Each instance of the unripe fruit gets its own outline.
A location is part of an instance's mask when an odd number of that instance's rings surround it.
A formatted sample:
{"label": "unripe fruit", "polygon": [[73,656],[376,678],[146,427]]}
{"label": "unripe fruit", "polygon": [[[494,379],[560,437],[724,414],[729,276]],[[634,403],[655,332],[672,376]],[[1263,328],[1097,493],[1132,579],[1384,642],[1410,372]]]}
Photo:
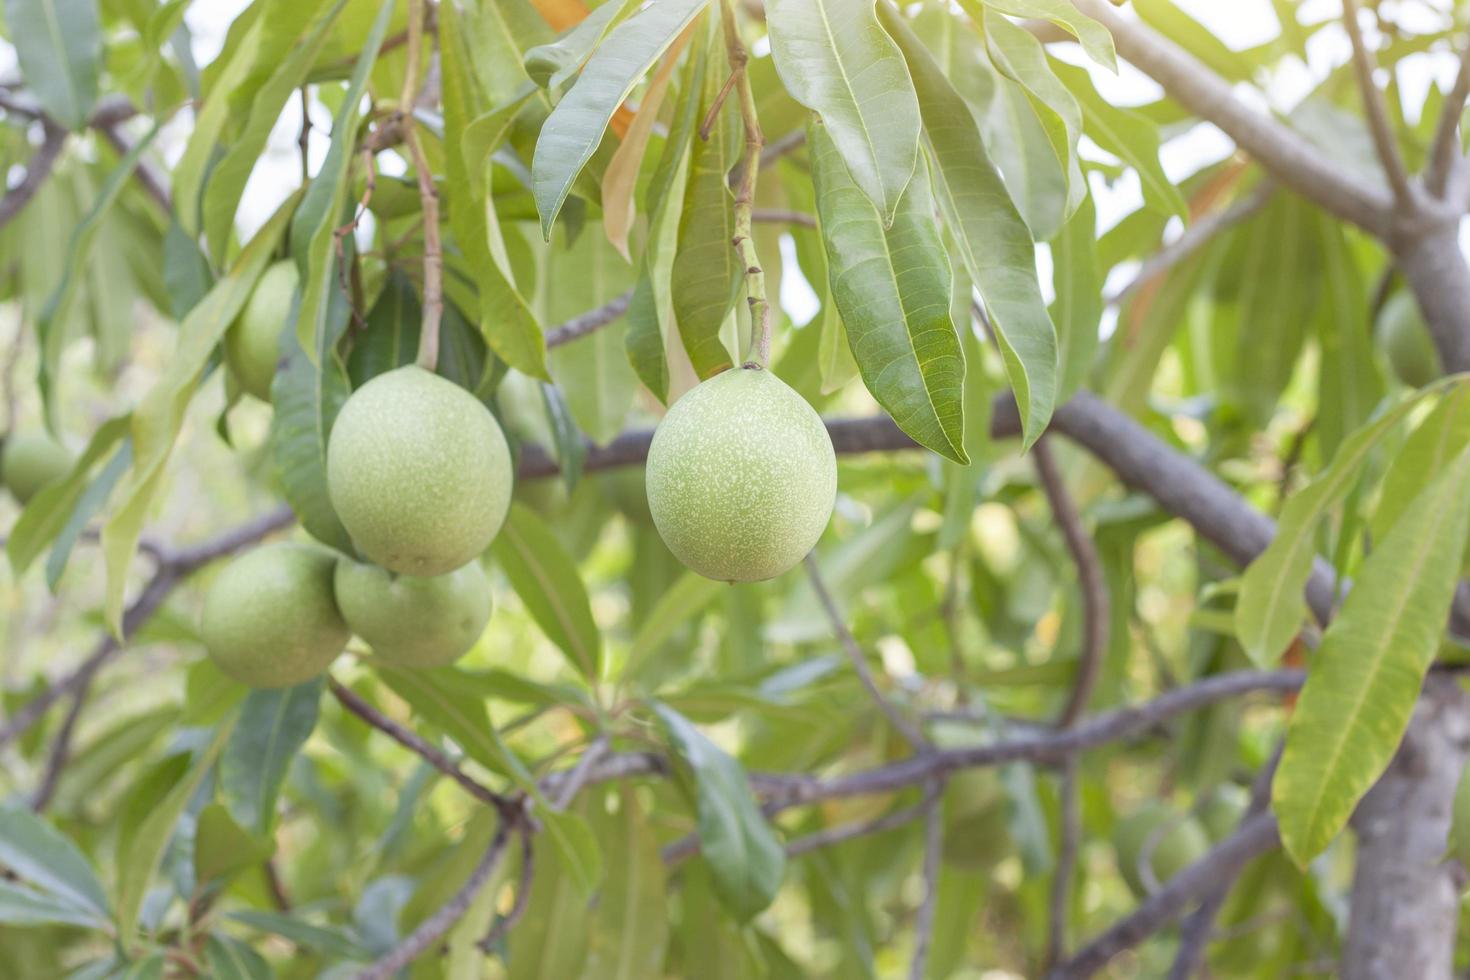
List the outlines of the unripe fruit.
{"label": "unripe fruit", "polygon": [[831,440],[819,416],[804,399],[768,370],[734,368],[705,381],[680,398],[657,427],[649,451],[646,470],[647,494],[653,521],[671,552],[690,568],[716,581],[756,581],[774,578],[797,564],[814,546],[830,519],[836,493],[836,462]]}
{"label": "unripe fruit", "polygon": [[427,668],[448,665],[468,651],[480,637],[492,611],[489,582],[479,562],[471,562],[447,574],[430,578],[397,575],[379,567],[343,560],[338,563],[335,576],[335,592],[339,608],[351,631],[365,641],[379,658],[400,666]]}
{"label": "unripe fruit", "polygon": [[206,597],[200,630],[211,659],[226,675],[255,688],[277,688],[300,684],[320,674],[344,648],[351,635],[335,603],[333,584],[335,556],[316,546],[283,543],[263,546],[236,558],[217,575]]}
{"label": "unripe fruit", "polygon": [[65,448],[44,434],[34,433],[12,434],[4,440],[3,452],[0,456],[0,477],[18,502],[24,505],[41,489],[66,475],[73,465],[72,456]]}
{"label": "unripe fruit", "polygon": [[239,316],[226,333],[224,346],[226,363],[245,391],[263,401],[271,401],[271,386],[280,356],[280,336],[289,319],[293,299],[299,280],[299,273],[293,260],[281,260],[269,266],[261,276]]}
{"label": "unripe fruit", "polygon": [[1250,805],[1250,792],[1236,783],[1224,783],[1214,788],[1199,811],[1198,818],[1212,843],[1217,844],[1234,833]]}
{"label": "unripe fruit", "polygon": [[1118,824],[1113,838],[1119,870],[1135,894],[1141,896],[1148,891],[1140,862],[1145,847],[1152,847],[1149,863],[1155,883],[1162,884],[1205,855],[1210,850],[1210,841],[1199,821],[1191,815],[1181,814],[1161,802],[1154,801],[1148,804]]}
{"label": "unripe fruit", "polygon": [[401,574],[431,577],[452,571],[481,555],[499,531],[509,507],[513,479],[512,464],[506,440],[492,414],[467,391],[414,365],[380,374],[352,394],[339,413],[329,439],[327,473],[329,496],[340,520],[362,553],[379,565]]}
{"label": "unripe fruit", "polygon": [[1442,366],[1434,342],[1413,295],[1408,292],[1399,292],[1390,298],[1380,314],[1378,329],[1378,341],[1383,347],[1395,376],[1406,386],[1417,388],[1425,386],[1443,375]]}

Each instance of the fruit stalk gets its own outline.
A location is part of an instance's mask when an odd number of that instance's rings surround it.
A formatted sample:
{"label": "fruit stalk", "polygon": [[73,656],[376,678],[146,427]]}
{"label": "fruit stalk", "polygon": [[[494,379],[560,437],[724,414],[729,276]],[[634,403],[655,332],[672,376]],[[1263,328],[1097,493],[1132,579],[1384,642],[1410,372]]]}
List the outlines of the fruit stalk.
{"label": "fruit stalk", "polygon": [[746,290],[752,333],[748,364],[763,367],[768,363],[771,339],[771,308],[766,295],[764,274],[752,237],[753,211],[764,137],[759,123],[755,98],[747,70],[748,53],[740,37],[732,0],[722,0],[721,6],[727,54],[738,98],[745,135],[745,143],[734,204],[735,233],[731,241],[745,269]]}
{"label": "fruit stalk", "polygon": [[442,281],[443,260],[439,224],[439,203],[431,169],[411,117],[418,98],[418,74],[425,10],[424,0],[409,0],[409,10],[406,47],[407,63],[397,114],[401,120],[404,140],[409,149],[417,178],[423,217],[424,250],[423,261],[423,299],[421,329],[416,364],[431,373],[436,369],[439,347],[439,329],[443,306]]}

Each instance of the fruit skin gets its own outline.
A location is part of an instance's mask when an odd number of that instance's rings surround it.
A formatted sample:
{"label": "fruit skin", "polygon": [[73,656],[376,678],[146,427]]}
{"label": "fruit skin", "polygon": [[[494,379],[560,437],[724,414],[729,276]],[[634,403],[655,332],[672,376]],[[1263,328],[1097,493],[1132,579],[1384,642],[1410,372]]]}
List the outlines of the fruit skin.
{"label": "fruit skin", "polygon": [[757,581],[777,577],[801,561],[819,539],[831,516],[836,494],[836,462],[831,440],[819,416],[804,399],[768,370],[734,368],[703,382],[679,399],[658,426],[652,440],[646,466],[647,497],[653,520],[666,545],[683,564],[712,580]]}
{"label": "fruit skin", "polygon": [[1412,294],[1402,291],[1391,297],[1380,314],[1377,340],[1384,349],[1395,376],[1406,386],[1419,388],[1431,383],[1443,375],[1442,366],[1431,335]]}
{"label": "fruit skin", "polygon": [[262,546],[234,559],[217,575],[205,599],[201,630],[210,657],[225,674],[254,688],[277,688],[300,684],[320,674],[344,648],[351,634],[336,605],[333,586],[335,555],[315,546],[283,543]]}
{"label": "fruit skin", "polygon": [[224,347],[226,363],[246,392],[265,402],[271,402],[271,386],[280,356],[280,335],[290,317],[293,298],[299,282],[299,272],[293,260],[281,260],[268,267],[258,281],[239,316],[226,333]]}
{"label": "fruit skin", "polygon": [[46,435],[37,433],[13,433],[5,439],[0,457],[0,478],[18,502],[24,505],[41,489],[66,475],[74,464],[71,453]]}
{"label": "fruit skin", "polygon": [[[1210,848],[1210,840],[1203,826],[1193,815],[1181,814],[1162,802],[1152,801],[1122,821],[1115,828],[1113,839],[1119,869],[1135,895],[1142,897],[1147,893],[1146,883],[1141,876],[1140,858],[1146,844],[1152,844],[1150,865],[1157,883],[1162,884],[1206,854]],[[1156,839],[1154,833],[1164,827]]]}
{"label": "fruit skin", "polygon": [[1250,801],[1250,792],[1236,783],[1223,783],[1214,788],[1198,813],[1198,820],[1204,828],[1212,844],[1218,844],[1234,832],[1247,811]]}
{"label": "fruit skin", "polygon": [[508,446],[497,422],[487,409],[467,391],[414,365],[380,374],[353,393],[339,413],[329,439],[327,474],[330,501],[358,549],[375,563],[401,574],[428,577],[446,574],[480,556],[501,528],[510,504],[513,474]]}
{"label": "fruit skin", "polygon": [[343,559],[338,562],[335,575],[335,593],[338,606],[351,631],[371,646],[376,657],[400,666],[425,668],[449,665],[468,651],[480,637],[491,614],[491,597],[488,578],[477,561],[444,575],[431,578],[397,575],[379,567]]}

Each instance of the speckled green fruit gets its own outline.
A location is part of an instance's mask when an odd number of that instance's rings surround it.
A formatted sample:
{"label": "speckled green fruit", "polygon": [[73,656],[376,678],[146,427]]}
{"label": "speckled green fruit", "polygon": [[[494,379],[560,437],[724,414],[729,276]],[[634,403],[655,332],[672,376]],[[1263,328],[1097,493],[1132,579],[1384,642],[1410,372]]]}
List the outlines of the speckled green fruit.
{"label": "speckled green fruit", "polygon": [[377,657],[396,665],[425,668],[448,665],[466,653],[480,637],[492,611],[489,582],[480,564],[473,561],[445,575],[425,578],[395,574],[377,566],[343,560],[338,563],[335,578],[335,592],[338,606],[350,629],[370,646]]}
{"label": "speckled green fruit", "polygon": [[1115,829],[1113,840],[1119,870],[1135,894],[1141,896],[1148,891],[1140,863],[1145,846],[1151,846],[1150,865],[1156,884],[1162,884],[1206,854],[1210,848],[1210,840],[1200,822],[1192,815],[1182,814],[1163,803],[1154,800],[1119,823]]}
{"label": "speckled green fruit", "polygon": [[245,391],[263,401],[271,401],[271,386],[280,356],[280,335],[289,318],[294,294],[299,281],[299,273],[293,260],[282,260],[273,264],[262,274],[239,316],[226,333],[224,346],[226,363]]}
{"label": "speckled green fruit", "polygon": [[1418,388],[1429,384],[1441,376],[1443,372],[1436,348],[1415,299],[1411,293],[1400,291],[1389,300],[1380,314],[1377,332],[1379,344],[1383,347],[1395,376],[1406,386]]}
{"label": "speckled green fruit", "polygon": [[71,454],[62,446],[44,434],[32,433],[13,433],[5,439],[0,459],[0,479],[18,502],[24,505],[42,488],[66,475],[70,471],[73,461]]}
{"label": "speckled green fruit", "polygon": [[742,369],[728,370],[698,385],[678,400],[655,430],[646,465],[647,496],[653,520],[668,549],[686,566],[711,579],[735,582],[771,579],[793,567],[812,549],[828,523],[835,502],[836,462],[831,440],[819,416],[804,399],[768,370]]}
{"label": "speckled green fruit", "polygon": [[236,558],[217,575],[206,597],[200,631],[211,659],[226,675],[255,688],[278,688],[302,683],[322,673],[345,646],[351,635],[334,599],[333,578],[336,559],[329,551],[313,546],[284,543],[262,546]]}
{"label": "speckled green fruit", "polygon": [[352,394],[339,413],[329,439],[327,473],[330,501],[358,549],[375,563],[400,574],[430,577],[451,572],[481,555],[499,531],[509,507],[513,480],[512,464],[506,440],[492,414],[467,391],[414,365],[380,374]]}
{"label": "speckled green fruit", "polygon": [[1198,817],[1211,842],[1217,844],[1232,834],[1237,828],[1249,807],[1250,795],[1248,790],[1236,783],[1224,783],[1214,788],[1198,811]]}

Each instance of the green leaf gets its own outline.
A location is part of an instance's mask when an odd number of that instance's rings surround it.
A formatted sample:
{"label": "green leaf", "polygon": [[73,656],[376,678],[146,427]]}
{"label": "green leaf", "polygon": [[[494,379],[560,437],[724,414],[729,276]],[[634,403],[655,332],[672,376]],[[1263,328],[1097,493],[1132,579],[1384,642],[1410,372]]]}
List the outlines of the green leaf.
{"label": "green leaf", "polygon": [[5,881],[0,881],[0,923],[7,926],[76,925],[94,929],[104,928],[108,925],[105,916],[61,898]]}
{"label": "green leaf", "polygon": [[1383,380],[1375,363],[1372,336],[1361,326],[1369,320],[1367,280],[1348,241],[1342,224],[1330,215],[1314,211],[1322,238],[1323,302],[1318,304],[1317,337],[1322,359],[1318,375],[1316,436],[1324,458],[1332,458],[1347,435],[1367,421],[1384,392]]}
{"label": "green leaf", "polygon": [[1189,220],[1188,206],[1178,187],[1165,173],[1159,160],[1160,140],[1157,127],[1140,113],[1112,105],[1097,92],[1086,70],[1052,60],[1050,65],[1076,97],[1082,109],[1085,131],[1103,150],[1116,156],[1136,171],[1141,181],[1145,204],[1154,210]]}
{"label": "green leaf", "polygon": [[654,62],[704,7],[709,0],[669,0],[648,6],[618,24],[588,60],[576,82],[542,125],[532,161],[532,183],[544,237],[549,240],[551,227],[578,175],[596,150],[613,115]]}
{"label": "green leaf", "polygon": [[274,826],[277,796],[291,762],[300,751],[316,725],[325,679],[319,678],[289,688],[252,691],[245,700],[237,724],[220,760],[220,793],[232,816],[242,827],[261,837],[269,836]]}
{"label": "green leaf", "polygon": [[155,771],[156,779],[149,779],[140,784],[128,804],[118,831],[116,857],[118,868],[116,910],[117,934],[124,944],[132,942],[145,895],[162,862],[169,839],[184,810],[216,760],[230,735],[233,725],[228,721],[216,729],[211,740],[191,761],[183,755],[171,761],[177,763]]}
{"label": "green leaf", "polygon": [[639,980],[661,974],[669,932],[665,890],[666,873],[657,839],[634,791],[624,786],[616,814],[601,813],[594,818],[594,828],[604,851],[608,856],[607,872],[590,929],[589,955],[582,974],[583,980]]}
{"label": "green leaf", "polygon": [[717,893],[728,910],[741,921],[748,920],[770,905],[780,887],[785,867],[785,852],[761,812],[739,762],[719,748],[682,715],[666,705],[657,702],[653,706],[666,728],[681,759],[688,765],[693,776],[702,859],[710,868]]}
{"label": "green leaf", "polygon": [[[202,229],[215,265],[224,265],[233,236],[235,215],[248,180],[286,103],[303,83],[327,39],[333,24],[348,0],[335,0],[273,68],[269,78],[256,90],[243,126],[224,154],[210,170],[201,205]],[[324,0],[304,0],[303,9],[321,9]],[[321,180],[320,175],[308,193],[308,199],[314,195]]]}
{"label": "green leaf", "polygon": [[482,110],[473,80],[473,57],[456,4],[441,9],[439,38],[444,91],[445,149],[444,168],[448,192],[448,220],[455,240],[469,261],[477,292],[477,326],[491,349],[510,366],[539,379],[549,380],[545,363],[546,352],[543,331],[527,303],[494,256],[490,246],[491,199],[487,196],[491,167],[471,172],[466,163],[470,135],[466,127]]}
{"label": "green leaf", "polygon": [[639,628],[633,639],[631,649],[620,673],[623,679],[634,679],[647,660],[683,624],[699,614],[719,595],[727,589],[726,583],[709,579],[692,571],[686,571],[660,598]]}
{"label": "green leaf", "polygon": [[1084,51],[1094,62],[1112,71],[1117,72],[1117,59],[1112,36],[1102,24],[1083,14],[1068,0],[985,0],[986,6],[1013,16],[1046,20],[1067,30],[1078,39]]}
{"label": "green leaf", "polygon": [[84,129],[97,97],[98,80],[103,60],[102,39],[97,0],[5,0],[6,33],[13,44],[26,82],[48,114],[63,126],[74,131]]}
{"label": "green leaf", "polygon": [[[295,332],[300,345],[313,365],[320,364],[332,344],[326,337],[333,330],[332,297],[343,292],[337,269],[340,253],[336,232],[346,208],[360,107],[371,72],[395,6],[393,0],[383,0],[357,62],[333,123],[332,139],[322,166],[308,186],[293,220],[290,233],[291,252],[300,272],[300,299]],[[325,19],[328,24],[342,5],[340,1]],[[211,192],[219,177],[214,175],[209,183]],[[206,199],[206,223],[209,217]]]}
{"label": "green leaf", "polygon": [[[679,219],[677,249],[672,262],[670,284],[674,318],[684,347],[700,379],[708,378],[732,366],[732,356],[721,333],[734,308],[743,277],[738,254],[731,244],[735,233],[733,202],[727,179],[728,166],[737,144],[735,112],[727,99],[705,138],[694,143]],[[704,118],[719,96],[721,73],[705,70],[698,117]],[[711,32],[708,40],[711,63],[720,40],[717,33]]]}
{"label": "green leaf", "polygon": [[23,575],[41,551],[63,531],[86,491],[95,465],[125,437],[131,420],[124,414],[100,425],[66,476],[42,488],[26,506],[12,528],[6,545],[7,555],[16,576]]}
{"label": "green leaf", "polygon": [[561,980],[580,976],[588,953],[591,912],[587,893],[579,889],[573,875],[567,870],[561,857],[555,854],[538,854],[535,861],[528,906],[522,920],[508,933],[508,980]]}
{"label": "green leaf", "polygon": [[1409,436],[1390,464],[1382,480],[1378,504],[1368,525],[1374,541],[1382,540],[1426,487],[1470,445],[1470,389],[1462,385],[1451,390]]}
{"label": "green leaf", "polygon": [[76,505],[61,532],[57,536],[46,564],[46,577],[48,586],[54,594],[76,542],[97,514],[101,512],[116,485],[132,465],[131,443],[125,441],[77,500]]}
{"label": "green leaf", "polygon": [[600,667],[601,638],[591,612],[587,591],[575,563],[553,531],[532,511],[520,503],[513,503],[506,521],[491,549],[528,610],[542,630],[566,655],[574,667],[592,684],[598,680]]}
{"label": "green leaf", "polygon": [[934,207],[925,167],[917,168],[889,229],[855,184],[823,125],[815,122],[807,129],[819,215],[827,253],[832,296],[845,323],[851,349],[868,389],[907,434],[923,445],[957,462],[969,462],[964,449],[962,392],[965,367],[958,337],[950,317],[951,270],[933,218]]}
{"label": "green leaf", "polygon": [[267,961],[242,941],[219,934],[211,934],[206,941],[204,952],[210,975],[215,980],[270,980],[275,975]]}
{"label": "green leaf", "polygon": [[163,953],[157,952],[142,957],[129,963],[113,976],[113,980],[163,980],[166,961]]}
{"label": "green leaf", "polygon": [[1104,307],[1103,297],[1104,277],[1097,257],[1095,207],[1089,195],[1051,244],[1055,300],[1052,310],[1057,332],[1058,360],[1057,404],[1063,404],[1084,386],[1098,348],[1100,323]]}
{"label": "green leaf", "polygon": [[181,428],[187,408],[211,354],[232,321],[244,305],[282,235],[296,198],[290,197],[243,250],[234,268],[212,288],[180,325],[175,348],[157,382],[131,415],[134,467],[123,502],[114,511],[101,531],[107,578],[105,608],[106,622],[115,635],[120,635],[125,585],[144,521],[162,483],[165,468]]}
{"label": "green leaf", "polygon": [[371,956],[345,929],[317,926],[288,915],[249,909],[242,909],[224,913],[225,917],[260,931],[282,936],[298,946],[335,956],[357,961],[371,960]]}
{"label": "green leaf", "polygon": [[1292,717],[1281,762],[1273,783],[1273,803],[1286,850],[1300,866],[1319,854],[1346,823],[1358,801],[1387,767],[1409,722],[1427,670],[1439,644],[1454,593],[1470,519],[1470,496],[1463,491],[1470,478],[1470,452],[1464,452],[1423,490],[1366,559],[1354,585],[1312,659],[1308,677]]}
{"label": "green leaf", "polygon": [[526,72],[536,84],[553,92],[559,91],[566,81],[579,71],[596,48],[604,40],[615,21],[638,0],[609,0],[596,8],[582,20],[564,33],[557,41],[535,46],[526,51],[523,60]]}
{"label": "green leaf", "polygon": [[210,803],[199,812],[194,837],[194,867],[195,879],[199,886],[219,881],[227,881],[247,868],[269,859],[273,849],[271,843],[251,834],[232,818],[227,807],[220,803]]}
{"label": "green leaf", "polygon": [[1275,536],[1268,547],[1252,562],[1243,575],[1235,609],[1235,632],[1248,655],[1258,666],[1271,666],[1296,634],[1307,608],[1303,593],[1316,555],[1315,529],[1327,511],[1341,501],[1359,480],[1369,454],[1429,391],[1443,390],[1442,383],[1396,404],[1345,440],[1328,468],[1312,482],[1287,498]]}
{"label": "green leaf", "polygon": [[921,98],[923,127],[932,148],[938,198],[964,265],[980,292],[1001,351],[1023,423],[1024,445],[1030,446],[1050,422],[1056,391],[1058,355],[1056,330],[1046,309],[1035,272],[1035,252],[1030,233],[987,155],[977,124],[960,94],[949,84],[940,68],[895,10],[886,3],[880,8],[884,22],[904,52]]}
{"label": "green leaf", "polygon": [[23,806],[0,807],[0,863],[21,878],[51,893],[58,901],[98,918],[107,918],[109,907],[103,889],[87,859],[73,843],[38,816]]}
{"label": "green leaf", "polygon": [[830,134],[829,140],[857,190],[875,207],[885,228],[894,222],[911,179],[917,175],[920,103],[898,47],[877,22],[872,0],[770,0],[766,6],[773,59],[787,90],[800,103],[815,111]]}

